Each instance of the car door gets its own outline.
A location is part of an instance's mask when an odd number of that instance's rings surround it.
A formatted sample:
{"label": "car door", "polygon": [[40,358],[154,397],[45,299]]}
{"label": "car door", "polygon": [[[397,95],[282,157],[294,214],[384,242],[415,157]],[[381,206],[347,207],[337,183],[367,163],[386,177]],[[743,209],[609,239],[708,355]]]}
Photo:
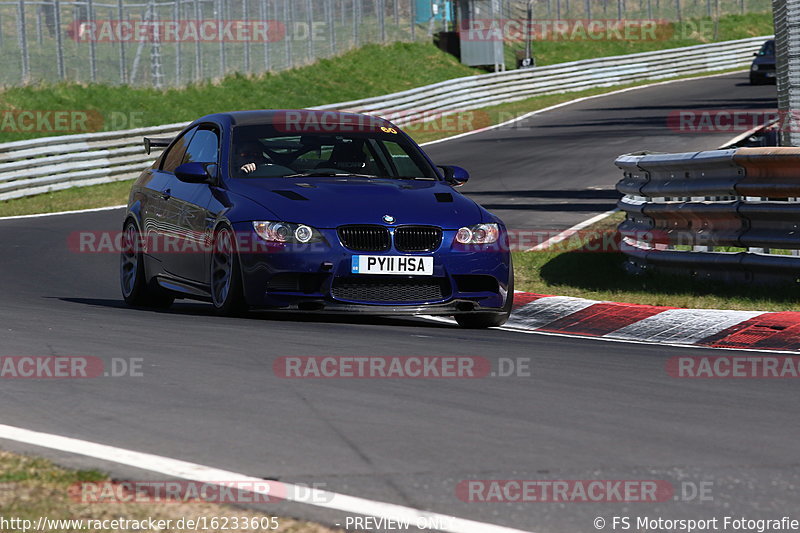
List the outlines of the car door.
{"label": "car door", "polygon": [[184,158],[188,145],[197,129],[193,128],[184,133],[164,152],[151,172],[151,178],[146,185],[142,207],[143,233],[146,237],[148,256],[153,260],[150,264],[153,273],[162,274],[166,272],[174,241],[174,236],[168,220],[172,191],[176,186],[177,180],[173,172],[176,167],[180,165]]}
{"label": "car door", "polygon": [[[175,178],[170,193],[170,198],[166,202],[169,208],[167,218],[172,229],[180,238],[180,249],[168,258],[168,269],[173,275],[186,280],[202,284],[207,283],[210,277],[208,266],[210,237],[210,231],[213,226],[213,218],[209,215],[207,208],[211,200],[211,185],[207,183],[185,183]],[[201,125],[195,131],[182,159],[181,164],[196,162],[209,165],[209,170],[216,179],[219,169],[219,150],[220,146],[218,128],[213,125]]]}

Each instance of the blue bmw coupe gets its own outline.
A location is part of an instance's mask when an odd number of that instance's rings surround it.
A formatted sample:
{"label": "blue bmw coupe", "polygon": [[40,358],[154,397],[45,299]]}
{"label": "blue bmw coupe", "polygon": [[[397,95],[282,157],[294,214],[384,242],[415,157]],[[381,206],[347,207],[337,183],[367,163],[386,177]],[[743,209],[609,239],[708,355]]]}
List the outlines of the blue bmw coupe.
{"label": "blue bmw coupe", "polygon": [[249,308],[386,315],[451,315],[462,327],[481,328],[501,325],[508,319],[513,299],[513,273],[506,229],[498,218],[453,189],[468,180],[467,172],[456,166],[435,166],[421,148],[393,123],[372,116],[326,111],[300,110],[270,110],[212,114],[196,120],[174,139],[145,139],[145,147],[167,147],[151,167],[143,172],[132,187],[123,227],[120,278],[124,301],[133,306],[168,307],[177,297],[209,301],[220,314],[239,314]]}

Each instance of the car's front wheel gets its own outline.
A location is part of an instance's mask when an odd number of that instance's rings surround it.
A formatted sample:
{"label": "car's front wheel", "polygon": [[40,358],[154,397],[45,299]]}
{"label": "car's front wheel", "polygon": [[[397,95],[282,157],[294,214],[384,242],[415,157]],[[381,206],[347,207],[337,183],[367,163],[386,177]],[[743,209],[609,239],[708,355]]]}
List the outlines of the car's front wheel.
{"label": "car's front wheel", "polygon": [[234,234],[231,228],[227,226],[223,226],[215,232],[211,262],[211,290],[212,302],[217,313],[226,316],[235,316],[243,313],[248,309],[243,292],[243,286],[238,256],[236,251]]}
{"label": "car's front wheel", "polygon": [[138,228],[132,220],[128,220],[124,226],[121,244],[120,267],[120,284],[124,300],[128,305],[142,307],[168,308],[174,301],[173,297],[154,283],[149,281],[146,276],[143,258],[142,241]]}

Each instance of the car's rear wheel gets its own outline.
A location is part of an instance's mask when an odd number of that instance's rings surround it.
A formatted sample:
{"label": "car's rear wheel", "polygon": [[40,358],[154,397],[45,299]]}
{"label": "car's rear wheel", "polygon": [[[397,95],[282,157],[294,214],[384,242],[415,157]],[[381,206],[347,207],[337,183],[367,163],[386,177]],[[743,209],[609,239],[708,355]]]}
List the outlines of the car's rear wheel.
{"label": "car's rear wheel", "polygon": [[501,326],[507,322],[512,310],[514,294],[514,282],[513,263],[510,269],[508,288],[508,294],[502,311],[498,312],[484,313],[480,312],[471,314],[455,315],[454,317],[456,321],[462,328],[473,329],[483,329]]}
{"label": "car's rear wheel", "polygon": [[248,309],[244,298],[241,271],[235,245],[234,232],[227,226],[223,226],[215,232],[211,262],[211,290],[212,302],[217,312],[222,315],[233,316],[244,313]]}
{"label": "car's rear wheel", "polygon": [[142,249],[142,241],[137,227],[133,221],[128,220],[124,226],[121,244],[120,267],[120,284],[124,300],[129,305],[143,307],[167,308],[173,303],[174,298],[154,283],[147,279],[144,265]]}

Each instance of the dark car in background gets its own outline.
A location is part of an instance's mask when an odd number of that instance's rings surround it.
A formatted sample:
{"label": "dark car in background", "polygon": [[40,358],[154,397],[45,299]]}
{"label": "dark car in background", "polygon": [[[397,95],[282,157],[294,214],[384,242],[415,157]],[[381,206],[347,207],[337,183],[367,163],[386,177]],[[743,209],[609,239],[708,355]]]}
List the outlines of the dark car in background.
{"label": "dark car in background", "polygon": [[157,141],[168,148],[133,184],[124,226],[124,244],[120,268],[122,292],[128,304],[167,307],[176,297],[210,301],[221,314],[234,314],[250,307],[284,310],[389,315],[451,315],[463,327],[481,328],[502,325],[509,316],[513,298],[513,277],[506,229],[501,220],[453,189],[469,179],[465,170],[451,166],[436,167],[414,141],[392,123],[366,115],[298,110],[235,112],[201,117],[173,140],[146,140],[146,147]]}
{"label": "dark car in background", "polygon": [[750,83],[754,85],[770,83],[775,83],[776,70],[775,43],[774,38],[765,42],[757,53],[754,53],[755,57],[751,65],[750,74]]}

